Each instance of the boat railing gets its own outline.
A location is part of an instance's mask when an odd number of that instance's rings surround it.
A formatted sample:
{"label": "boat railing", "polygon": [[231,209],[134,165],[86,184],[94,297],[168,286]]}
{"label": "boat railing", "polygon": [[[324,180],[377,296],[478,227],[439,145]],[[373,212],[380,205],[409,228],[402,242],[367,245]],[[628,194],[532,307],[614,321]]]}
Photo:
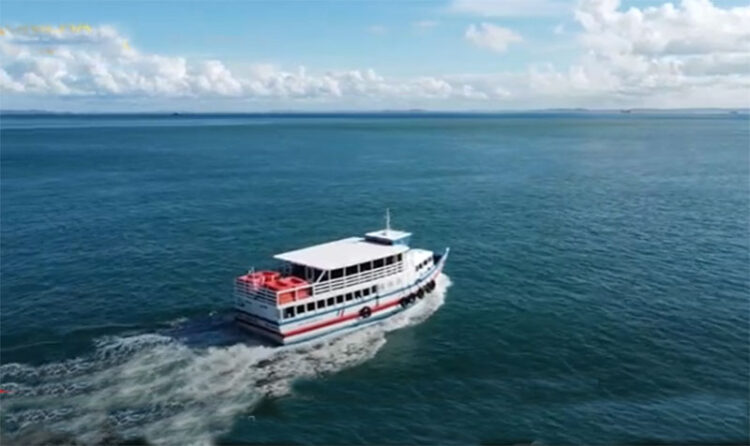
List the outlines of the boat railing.
{"label": "boat railing", "polygon": [[[369,282],[403,272],[404,268],[404,262],[398,262],[393,264],[351,275],[312,284],[308,283],[294,288],[288,288],[278,291],[274,291],[260,284],[255,284],[249,281],[235,280],[234,295],[241,298],[248,298],[275,306],[292,301],[305,300],[312,296],[350,287]],[[299,293],[308,289],[308,293]]]}
{"label": "boat railing", "polygon": [[351,275],[314,284],[313,287],[313,295],[329,292],[334,290],[346,288],[403,272],[404,268],[403,262],[397,262],[383,267]]}
{"label": "boat railing", "polygon": [[237,280],[235,283],[235,296],[239,297],[248,298],[264,302],[275,306],[277,301],[276,293],[264,287],[255,285],[251,283]]}

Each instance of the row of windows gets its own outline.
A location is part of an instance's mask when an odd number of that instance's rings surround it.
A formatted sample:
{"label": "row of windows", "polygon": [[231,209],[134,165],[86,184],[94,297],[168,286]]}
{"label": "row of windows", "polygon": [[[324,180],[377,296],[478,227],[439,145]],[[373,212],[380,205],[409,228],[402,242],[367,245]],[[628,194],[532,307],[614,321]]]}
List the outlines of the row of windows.
{"label": "row of windows", "polygon": [[291,266],[290,275],[302,278],[306,278],[311,279],[309,278],[317,279],[322,271],[314,268],[306,267],[302,265],[292,264]]}
{"label": "row of windows", "polygon": [[385,258],[343,268],[332,270],[329,272],[324,273],[323,281],[329,280],[329,274],[331,279],[335,279],[343,277],[344,275],[349,276],[362,272],[363,272],[389,265],[402,261],[402,254],[391,256]]}
{"label": "row of windows", "polygon": [[423,268],[428,266],[430,263],[431,258],[430,260],[429,258],[417,265],[416,269],[419,270]]}
{"label": "row of windows", "polygon": [[316,302],[311,302],[304,305],[293,306],[284,309],[284,319],[292,318],[296,315],[301,315],[307,312],[321,309],[346,302],[365,297],[376,293],[376,286],[372,286],[367,288],[353,292],[342,294],[337,296],[319,300]]}

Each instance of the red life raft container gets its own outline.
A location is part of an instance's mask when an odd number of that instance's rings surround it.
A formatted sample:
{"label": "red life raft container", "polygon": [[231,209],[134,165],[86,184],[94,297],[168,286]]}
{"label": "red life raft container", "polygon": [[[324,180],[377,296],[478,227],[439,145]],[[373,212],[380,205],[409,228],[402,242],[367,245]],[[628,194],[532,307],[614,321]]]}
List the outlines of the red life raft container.
{"label": "red life raft container", "polygon": [[[282,279],[285,283],[289,285],[293,288],[298,288],[307,286],[309,283],[303,279],[295,276],[290,276]],[[310,287],[296,290],[296,299],[302,299],[310,296]]]}
{"label": "red life raft container", "polygon": [[280,273],[273,271],[257,271],[259,272],[249,273],[239,277],[238,280],[251,285],[258,287],[264,286],[267,283],[272,282],[277,279],[280,275]]}
{"label": "red life raft container", "polygon": [[307,285],[307,282],[302,279],[293,276],[291,277],[278,278],[264,286],[277,293],[278,303],[283,304],[289,303],[299,299],[308,297],[310,294],[309,288],[296,290],[296,288]]}
{"label": "red life raft container", "polygon": [[275,271],[260,271],[256,273],[254,274],[256,274],[263,278],[264,282],[271,282],[279,278],[280,277],[280,273]]}
{"label": "red life raft container", "polygon": [[265,287],[273,292],[277,294],[277,300],[279,304],[283,304],[294,301],[294,292],[290,291],[284,291],[294,287],[285,283],[281,280],[278,279],[266,284],[265,283]]}
{"label": "red life raft container", "polygon": [[252,285],[256,285],[252,274],[246,274],[236,278],[236,280],[237,284],[242,286],[245,287],[249,287]]}

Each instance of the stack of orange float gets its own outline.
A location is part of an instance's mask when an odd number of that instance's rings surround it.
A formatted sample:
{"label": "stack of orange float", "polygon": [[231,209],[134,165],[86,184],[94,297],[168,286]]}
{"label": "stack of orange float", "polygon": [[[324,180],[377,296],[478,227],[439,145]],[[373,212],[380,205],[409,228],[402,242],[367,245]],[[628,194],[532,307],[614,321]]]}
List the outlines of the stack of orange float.
{"label": "stack of orange float", "polygon": [[306,287],[309,283],[305,280],[295,276],[291,276],[280,279],[292,288],[296,288],[305,287],[307,288],[298,289],[295,293],[294,299],[296,300],[306,298],[310,296],[311,292],[309,287]]}
{"label": "stack of orange float", "polygon": [[310,296],[310,288],[297,289],[297,288],[307,286],[308,282],[298,277],[293,276],[281,277],[279,272],[272,271],[259,271],[238,277],[237,281],[246,287],[251,286],[256,289],[262,287],[267,289],[277,294],[279,304],[284,304],[308,297]]}
{"label": "stack of orange float", "polygon": [[273,271],[259,271],[240,276],[236,279],[240,282],[246,285],[251,285],[255,287],[261,287],[266,284],[274,281],[280,277],[280,273]]}
{"label": "stack of orange float", "polygon": [[308,284],[305,280],[294,276],[287,277],[279,278],[265,285],[269,289],[277,293],[279,304],[284,304],[308,297],[311,294],[309,288],[297,289]]}

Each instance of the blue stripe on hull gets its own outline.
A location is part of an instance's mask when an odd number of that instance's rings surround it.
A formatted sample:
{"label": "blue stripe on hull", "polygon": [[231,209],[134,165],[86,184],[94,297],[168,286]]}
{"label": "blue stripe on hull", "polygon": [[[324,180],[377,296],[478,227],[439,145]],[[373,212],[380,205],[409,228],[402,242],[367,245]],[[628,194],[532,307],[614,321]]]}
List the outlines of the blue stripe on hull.
{"label": "blue stripe on hull", "polygon": [[317,334],[298,340],[281,344],[287,346],[299,344],[332,335],[342,333],[346,331],[364,327],[369,325],[389,318],[409,308],[394,307],[398,309],[382,316],[379,316],[366,319],[362,319],[357,323],[347,326],[331,330],[324,333]]}

